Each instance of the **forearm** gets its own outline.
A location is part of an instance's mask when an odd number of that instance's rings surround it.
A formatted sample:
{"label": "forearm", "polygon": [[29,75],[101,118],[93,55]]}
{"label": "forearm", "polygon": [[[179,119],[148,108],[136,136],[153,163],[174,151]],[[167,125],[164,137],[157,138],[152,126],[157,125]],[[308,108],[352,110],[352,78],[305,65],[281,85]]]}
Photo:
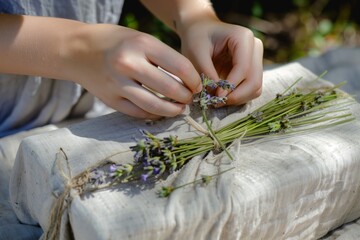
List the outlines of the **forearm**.
{"label": "forearm", "polygon": [[33,75],[61,79],[67,79],[66,63],[63,54],[64,44],[69,33],[84,25],[83,23],[64,19],[27,16],[0,14],[0,50],[1,54],[0,63],[0,72],[14,74]]}
{"label": "forearm", "polygon": [[[81,85],[108,105],[113,108],[132,116],[147,118],[157,118],[161,116],[175,116],[183,112],[185,105],[190,102],[193,94],[200,91],[201,87],[200,79],[196,70],[188,59],[154,37],[131,29],[112,24],[89,24],[57,18],[5,15],[0,15],[0,51],[2,55],[0,59],[0,73],[7,73],[42,76],[56,79],[71,80]],[[184,84],[180,83],[160,70],[155,66],[159,66],[180,78]],[[148,88],[173,100],[168,101],[155,95]]]}
{"label": "forearm", "polygon": [[145,6],[155,15],[161,20],[169,27],[176,32],[181,36],[183,30],[187,28],[191,23],[204,19],[213,19],[217,20],[217,17],[215,13],[209,0],[141,0],[144,6]]}

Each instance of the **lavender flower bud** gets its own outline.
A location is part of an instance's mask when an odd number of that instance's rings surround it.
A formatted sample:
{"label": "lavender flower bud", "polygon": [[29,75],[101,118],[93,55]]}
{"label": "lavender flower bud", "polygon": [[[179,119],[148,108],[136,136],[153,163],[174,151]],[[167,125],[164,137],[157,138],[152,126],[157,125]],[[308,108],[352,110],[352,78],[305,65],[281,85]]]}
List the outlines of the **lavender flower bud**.
{"label": "lavender flower bud", "polygon": [[111,173],[115,172],[118,168],[116,164],[111,164],[109,168],[109,170]]}
{"label": "lavender flower bud", "polygon": [[170,196],[170,194],[174,191],[174,187],[172,186],[164,186],[161,188],[162,189],[158,191],[158,196],[161,197],[166,197]]}
{"label": "lavender flower bud", "polygon": [[94,184],[96,186],[103,184],[105,181],[105,176],[104,172],[99,170],[95,168],[96,169],[94,169],[90,172],[90,176],[89,178],[93,185]]}
{"label": "lavender flower bud", "polygon": [[158,175],[160,172],[160,168],[158,167],[154,167],[153,174]]}
{"label": "lavender flower bud", "polygon": [[228,90],[233,91],[235,89],[235,85],[231,83],[230,83],[226,80],[219,80],[217,83],[219,87],[220,87],[225,90]]}
{"label": "lavender flower bud", "polygon": [[146,182],[148,177],[150,176],[147,174],[141,174],[141,180],[144,182]]}
{"label": "lavender flower bud", "polygon": [[210,184],[208,183],[212,180],[212,176],[207,175],[203,175],[201,179],[203,184],[205,185]]}

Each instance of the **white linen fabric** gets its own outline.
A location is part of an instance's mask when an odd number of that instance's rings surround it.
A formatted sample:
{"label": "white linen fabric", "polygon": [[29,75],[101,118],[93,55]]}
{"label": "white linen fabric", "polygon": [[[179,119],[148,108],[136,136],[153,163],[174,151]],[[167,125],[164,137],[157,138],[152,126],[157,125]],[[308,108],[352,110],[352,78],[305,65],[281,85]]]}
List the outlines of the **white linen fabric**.
{"label": "white linen fabric", "polygon": [[42,233],[42,229],[38,226],[25,225],[20,223],[13,210],[10,204],[9,197],[9,181],[15,158],[21,140],[28,136],[51,131],[58,128],[57,126],[53,125],[49,125],[37,128],[30,131],[25,131],[9,136],[0,139],[0,240],[10,240],[38,239]]}
{"label": "white linen fabric", "polygon": [[[325,235],[329,231],[345,223],[360,217],[360,174],[360,105],[356,103],[350,108],[357,120],[346,124],[310,133],[280,139],[256,142],[250,145],[236,144],[230,149],[236,161],[230,162],[225,155],[215,165],[210,159],[205,160],[200,156],[193,159],[181,170],[154,186],[139,189],[131,184],[96,192],[80,197],[76,191],[71,191],[71,196],[61,222],[60,239],[245,239],[315,239]],[[111,156],[112,161],[123,162],[133,158],[128,149],[140,135],[138,129],[143,128],[160,135],[177,135],[181,138],[198,134],[184,121],[184,115],[171,119],[166,119],[149,126],[143,121],[134,119],[118,113],[114,113],[50,132],[26,138],[20,145],[11,176],[10,193],[13,209],[21,222],[31,225],[39,224],[45,232],[49,229],[51,213],[59,195],[68,185],[71,178],[81,173],[101,160]],[[290,64],[264,73],[263,94],[243,107],[223,108],[213,112],[212,119],[217,126],[242,116],[271,99],[301,77],[304,85],[317,77],[299,64]],[[178,185],[200,178],[202,174],[210,174],[232,167],[236,168],[218,177],[206,187],[191,186],[175,191],[168,199],[158,198],[155,193],[161,186],[172,184]],[[190,112],[195,119],[201,121],[197,112]],[[60,147],[66,153],[66,157],[59,151]],[[327,85],[330,83],[321,81],[319,83]]]}
{"label": "white linen fabric", "polygon": [[342,47],[338,48],[332,49],[319,56],[315,57],[305,57],[296,61],[309,70],[318,75],[323,74],[326,70],[328,73],[323,77],[327,80],[335,84],[338,84],[346,81],[346,83],[341,89],[350,94],[354,96],[354,97],[359,103],[360,101],[360,47]]}

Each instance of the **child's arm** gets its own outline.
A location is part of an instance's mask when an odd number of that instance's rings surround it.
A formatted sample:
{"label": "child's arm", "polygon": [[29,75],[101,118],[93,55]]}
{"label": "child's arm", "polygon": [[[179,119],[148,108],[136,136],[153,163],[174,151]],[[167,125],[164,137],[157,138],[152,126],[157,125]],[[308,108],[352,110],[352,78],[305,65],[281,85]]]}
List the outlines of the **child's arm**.
{"label": "child's arm", "polygon": [[[87,24],[76,21],[57,18],[9,15],[0,14],[0,51],[2,55],[0,59],[0,72],[5,73],[32,75],[37,75],[57,79],[70,80],[80,84],[111,107],[132,116],[147,118],[156,118],[160,116],[174,116],[180,114],[184,109],[185,105],[191,101],[193,93],[200,91],[201,87],[199,75],[189,60],[157,39],[147,34],[116,25],[104,24]],[[185,85],[181,84],[157,68],[157,65],[181,78]],[[153,90],[175,101],[175,102],[165,100],[152,93],[148,88]]]}

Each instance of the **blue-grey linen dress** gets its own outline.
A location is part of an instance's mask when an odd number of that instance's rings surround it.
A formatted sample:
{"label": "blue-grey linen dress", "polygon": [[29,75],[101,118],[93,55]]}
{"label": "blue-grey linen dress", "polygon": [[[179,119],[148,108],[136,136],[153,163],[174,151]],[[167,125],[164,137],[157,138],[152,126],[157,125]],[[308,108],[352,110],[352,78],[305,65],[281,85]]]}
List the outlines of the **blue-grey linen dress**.
{"label": "blue-grey linen dress", "polygon": [[[51,123],[57,123],[72,115],[80,115],[89,110],[92,106],[88,99],[83,97],[84,91],[79,85],[69,81],[63,81],[43,78],[36,76],[25,76],[0,74],[0,137],[6,136],[21,131]],[[119,18],[124,0],[23,0],[0,0],[0,13],[56,17],[77,20],[88,23],[107,23],[118,24]]]}

